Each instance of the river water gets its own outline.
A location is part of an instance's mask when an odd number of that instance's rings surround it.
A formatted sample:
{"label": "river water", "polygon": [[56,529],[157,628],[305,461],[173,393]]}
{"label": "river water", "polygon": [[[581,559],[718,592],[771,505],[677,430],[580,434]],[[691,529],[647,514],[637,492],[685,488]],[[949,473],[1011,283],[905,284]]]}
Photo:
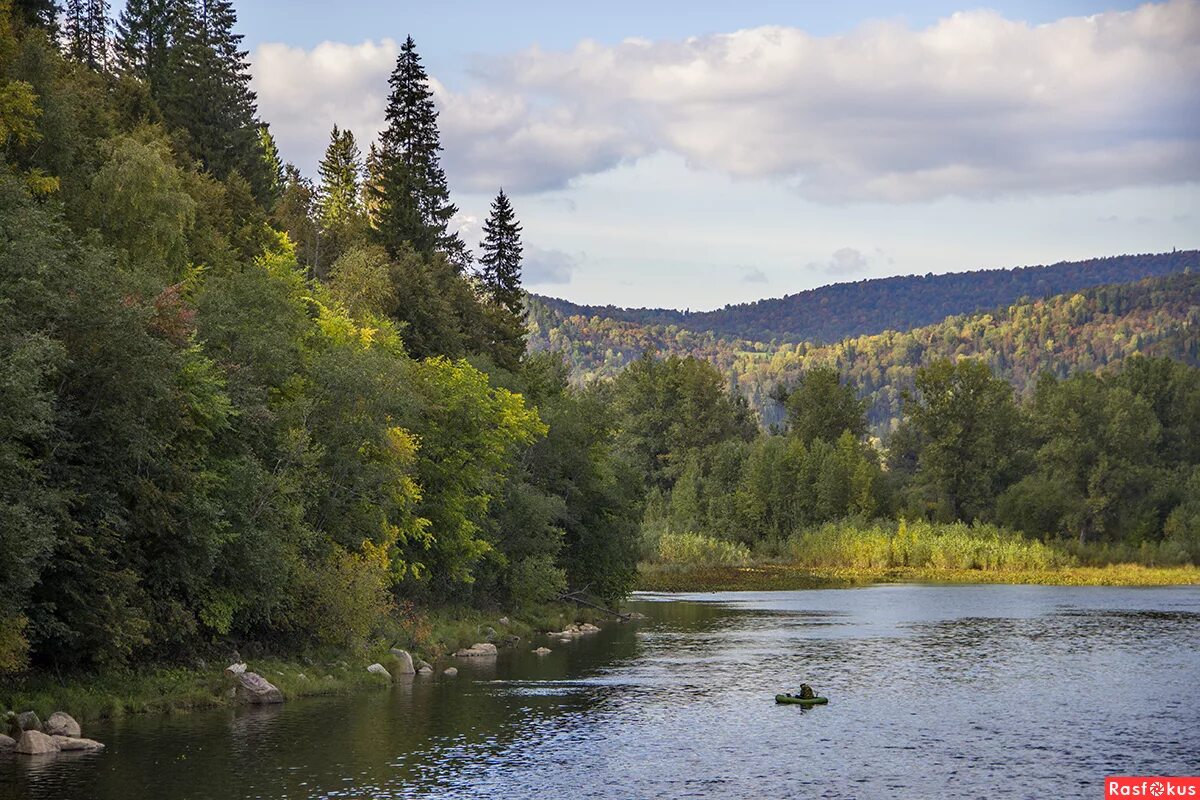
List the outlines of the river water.
{"label": "river water", "polygon": [[[555,652],[541,659],[527,651],[536,641],[488,662],[460,659],[458,678],[420,677],[388,689],[290,702],[280,707],[132,718],[90,725],[86,732],[110,745],[100,754],[0,758],[0,797],[65,800],[233,798],[750,798],[1103,797],[1102,778],[1109,774],[1160,775],[1200,774],[1200,588],[1148,588],[889,585],[847,590],[637,596],[632,604],[647,620],[606,626],[604,632],[569,644],[549,643]],[[774,704],[775,692],[795,689],[805,680],[831,701],[811,710]]]}

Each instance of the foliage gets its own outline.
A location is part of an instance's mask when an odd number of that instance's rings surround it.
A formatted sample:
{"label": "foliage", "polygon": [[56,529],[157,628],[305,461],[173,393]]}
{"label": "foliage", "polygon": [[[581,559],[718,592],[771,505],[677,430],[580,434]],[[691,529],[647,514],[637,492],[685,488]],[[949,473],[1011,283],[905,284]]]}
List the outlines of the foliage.
{"label": "foliage", "polygon": [[666,564],[697,565],[739,565],[747,563],[750,557],[750,551],[744,544],[726,541],[693,533],[669,533],[661,536],[658,541],[657,560]]}

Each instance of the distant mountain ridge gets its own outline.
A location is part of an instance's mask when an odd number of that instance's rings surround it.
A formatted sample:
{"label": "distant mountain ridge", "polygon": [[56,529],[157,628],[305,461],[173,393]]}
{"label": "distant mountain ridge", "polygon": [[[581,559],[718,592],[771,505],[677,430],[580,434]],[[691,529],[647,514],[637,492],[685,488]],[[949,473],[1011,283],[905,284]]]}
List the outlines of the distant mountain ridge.
{"label": "distant mountain ridge", "polygon": [[1012,304],[1024,299],[1035,300],[1109,284],[1119,284],[1191,270],[1200,271],[1200,250],[1188,250],[1154,254],[1124,255],[1047,265],[942,274],[911,275],[833,284],[795,294],[701,312],[687,312],[670,309],[633,309],[610,306],[581,305],[555,298],[533,295],[534,299],[561,316],[595,317],[646,326],[678,326],[694,333],[761,342],[836,342],[849,337],[879,333],[889,330],[904,331],[937,323],[949,316],[976,313]]}
{"label": "distant mountain ridge", "polygon": [[1021,393],[1028,392],[1044,370],[1061,377],[1076,372],[1114,368],[1133,355],[1165,356],[1200,367],[1200,269],[1188,272],[1087,289],[995,307],[982,312],[949,316],[935,323],[908,330],[858,335],[831,344],[807,343],[768,344],[690,330],[674,325],[642,325],[595,316],[563,315],[533,298],[530,303],[530,350],[563,352],[577,381],[612,377],[645,352],[698,357],[716,365],[769,426],[783,419],[771,391],[778,385],[793,385],[805,371],[815,366],[833,366],[857,385],[862,396],[869,401],[868,416],[872,428],[881,435],[891,428],[901,411],[903,391],[912,387],[916,369],[936,358],[980,357]]}

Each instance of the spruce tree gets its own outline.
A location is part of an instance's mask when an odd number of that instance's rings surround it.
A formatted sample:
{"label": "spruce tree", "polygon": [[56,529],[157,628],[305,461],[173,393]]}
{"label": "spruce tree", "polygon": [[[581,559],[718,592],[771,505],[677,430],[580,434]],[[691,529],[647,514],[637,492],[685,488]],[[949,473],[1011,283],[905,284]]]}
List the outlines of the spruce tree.
{"label": "spruce tree", "polygon": [[446,177],[440,163],[440,137],[437,125],[437,112],[424,68],[411,37],[406,39],[389,82],[391,90],[386,111],[387,128],[380,137],[378,181],[373,190],[376,208],[373,221],[378,239],[391,253],[399,252],[404,242],[408,242],[420,253],[446,252],[460,267],[465,259],[465,248],[456,233],[447,232],[448,222],[457,210],[450,200]]}
{"label": "spruce tree", "polygon": [[484,317],[487,341],[482,349],[489,353],[497,363],[510,368],[515,368],[525,350],[526,331],[524,321],[523,293],[520,282],[522,253],[521,230],[508,197],[501,189],[493,202],[489,216],[483,226],[484,238],[481,244],[479,279],[487,302]]}
{"label": "spruce tree", "polygon": [[516,219],[512,206],[505,192],[501,189],[492,204],[490,214],[483,226],[484,238],[481,243],[482,254],[479,259],[481,266],[479,273],[484,289],[491,300],[519,318],[524,313],[520,280],[522,253],[521,234],[522,228]]}
{"label": "spruce tree", "polygon": [[127,0],[126,5],[115,24],[115,56],[118,68],[147,82],[153,96],[162,91],[170,46],[173,9],[171,0]]}
{"label": "spruce tree", "polygon": [[186,132],[186,145],[191,155],[216,177],[223,179],[235,171],[248,180],[260,202],[269,202],[271,182],[261,145],[255,93],[250,89],[250,74],[246,51],[241,49],[242,35],[234,32],[237,18],[230,0],[175,0],[171,28],[171,41],[164,87],[157,98],[164,117],[171,127]]}
{"label": "spruce tree", "polygon": [[362,170],[361,154],[353,133],[348,130],[341,131],[335,124],[332,131],[330,141],[319,167],[320,185],[318,199],[320,217],[322,225],[327,228],[336,227],[359,213],[361,208],[360,181]]}
{"label": "spruce tree", "polygon": [[66,51],[68,57],[95,70],[107,69],[108,31],[108,0],[68,0],[65,7],[63,31]]}
{"label": "spruce tree", "polygon": [[27,25],[40,28],[53,35],[58,32],[57,20],[60,7],[56,0],[15,0],[13,6],[14,18]]}

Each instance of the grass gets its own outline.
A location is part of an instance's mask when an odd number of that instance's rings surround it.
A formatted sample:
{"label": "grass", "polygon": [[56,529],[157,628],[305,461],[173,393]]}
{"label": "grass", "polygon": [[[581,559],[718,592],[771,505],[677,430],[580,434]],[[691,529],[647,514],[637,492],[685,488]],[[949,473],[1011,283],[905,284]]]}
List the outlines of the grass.
{"label": "grass", "polygon": [[[1118,549],[1079,548],[1075,545],[1048,544],[990,525],[843,521],[804,531],[784,541],[764,544],[750,558],[729,558],[721,540],[690,534],[682,535],[686,548],[676,543],[660,548],[655,561],[640,566],[638,588],[652,591],[770,590],[850,587],[893,582],[1151,586],[1200,583],[1200,567],[1163,563],[1162,548]],[[1118,558],[1137,558],[1145,563],[1107,563]]]}
{"label": "grass", "polygon": [[1124,564],[1099,567],[1069,567],[1052,569],[1000,570],[921,568],[907,567],[832,567],[812,568],[785,564],[764,563],[743,567],[675,567],[644,563],[639,570],[638,589],[645,591],[678,592],[757,591],[859,587],[879,583],[934,583],[953,584],[986,583],[1097,586],[1139,586],[1200,585],[1200,567],[1149,567],[1133,564]]}
{"label": "grass", "polygon": [[[560,630],[573,621],[593,621],[592,611],[554,604],[518,615],[509,614],[509,625],[499,623],[502,613],[487,613],[472,609],[448,608],[425,612],[404,608],[383,636],[361,651],[327,653],[319,659],[293,657],[247,658],[248,667],[278,687],[286,699],[341,693],[388,685],[388,678],[366,672],[366,666],[377,661],[392,671],[398,660],[388,652],[392,646],[407,649],[414,657],[436,663],[459,648],[485,640],[489,627],[499,636],[518,636],[527,643],[535,631]],[[228,694],[235,682],[224,675],[227,659],[200,667],[156,665],[138,669],[58,676],[40,670],[0,679],[0,718],[6,709],[18,711],[35,710],[43,720],[54,711],[65,711],[81,722],[144,713],[174,713],[233,705],[237,701]]]}

